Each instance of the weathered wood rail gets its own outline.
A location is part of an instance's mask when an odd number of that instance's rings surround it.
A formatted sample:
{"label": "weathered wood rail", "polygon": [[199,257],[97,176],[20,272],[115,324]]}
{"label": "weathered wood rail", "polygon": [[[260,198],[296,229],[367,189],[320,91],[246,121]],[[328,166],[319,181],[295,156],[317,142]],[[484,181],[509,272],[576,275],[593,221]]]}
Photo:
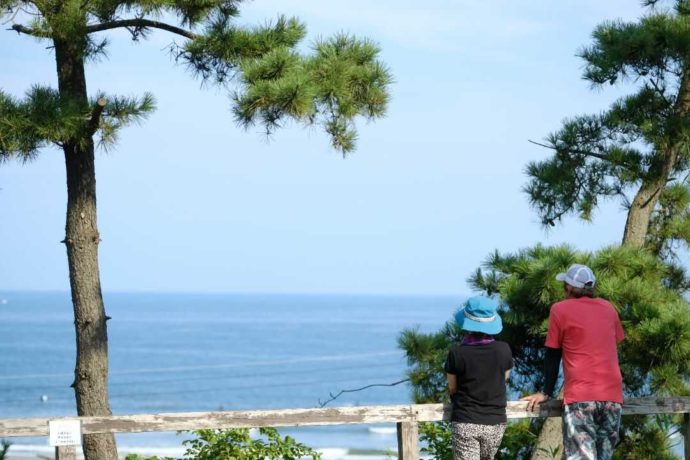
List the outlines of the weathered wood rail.
{"label": "weathered wood rail", "polygon": [[[0,419],[0,438],[28,436],[49,436],[48,422],[56,420],[80,420],[82,434],[157,432],[193,430],[212,428],[228,429],[238,428],[357,424],[398,423],[398,455],[400,460],[419,460],[418,422],[449,420],[449,410],[440,404],[410,405],[343,407],[307,409],[175,413],[145,414],[99,417],[62,417],[15,419]],[[641,414],[684,414],[683,435],[684,439],[685,459],[690,460],[690,397],[672,397],[668,398],[647,398],[627,399],[623,407],[623,415]],[[562,401],[555,400],[541,405],[539,412],[527,412],[525,402],[508,401],[507,414],[509,419],[561,416],[562,412]],[[55,459],[68,460],[76,458],[75,447],[57,447]]]}

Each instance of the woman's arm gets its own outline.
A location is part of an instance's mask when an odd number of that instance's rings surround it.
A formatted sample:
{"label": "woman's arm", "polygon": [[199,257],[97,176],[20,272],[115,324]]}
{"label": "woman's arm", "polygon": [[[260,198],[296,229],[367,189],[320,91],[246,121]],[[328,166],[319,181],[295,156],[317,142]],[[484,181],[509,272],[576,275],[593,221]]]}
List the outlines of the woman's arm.
{"label": "woman's arm", "polygon": [[447,373],[446,376],[447,377],[448,389],[449,393],[451,396],[457,392],[457,380],[456,375]]}

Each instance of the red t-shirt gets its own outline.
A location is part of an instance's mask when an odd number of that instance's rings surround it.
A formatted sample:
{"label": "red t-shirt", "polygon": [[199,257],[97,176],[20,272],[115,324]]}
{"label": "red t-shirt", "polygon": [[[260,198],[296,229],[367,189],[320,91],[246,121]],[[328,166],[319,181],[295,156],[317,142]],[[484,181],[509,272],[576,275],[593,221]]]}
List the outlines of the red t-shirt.
{"label": "red t-shirt", "polygon": [[545,346],[562,350],[564,377],[564,403],[569,404],[582,401],[607,401],[623,403],[622,378],[618,362],[617,345],[625,336],[617,313],[614,307],[604,299],[583,297],[559,302],[551,307],[548,331]]}

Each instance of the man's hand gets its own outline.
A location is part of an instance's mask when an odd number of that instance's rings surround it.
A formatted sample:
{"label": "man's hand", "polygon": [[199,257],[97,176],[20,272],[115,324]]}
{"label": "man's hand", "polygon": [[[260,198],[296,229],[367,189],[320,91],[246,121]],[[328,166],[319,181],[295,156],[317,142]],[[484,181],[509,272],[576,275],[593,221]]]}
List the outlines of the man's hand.
{"label": "man's hand", "polygon": [[523,401],[527,401],[527,411],[536,411],[539,404],[545,402],[550,398],[548,396],[542,393],[535,393],[524,397],[519,400]]}

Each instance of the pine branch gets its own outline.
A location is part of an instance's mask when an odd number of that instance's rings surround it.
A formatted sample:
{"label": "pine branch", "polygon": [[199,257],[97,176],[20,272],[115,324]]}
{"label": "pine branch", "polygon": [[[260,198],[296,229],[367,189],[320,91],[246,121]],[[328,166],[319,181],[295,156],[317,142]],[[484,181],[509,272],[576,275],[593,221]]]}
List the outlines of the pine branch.
{"label": "pine branch", "polygon": [[336,399],[345,393],[349,393],[362,391],[369,388],[376,387],[393,387],[411,380],[407,378],[392,383],[384,384],[373,384],[367,385],[363,387],[355,389],[346,389],[342,390],[336,394],[329,393],[329,398],[323,402],[319,401],[319,407],[324,407],[328,404]]}
{"label": "pine branch", "polygon": [[13,24],[8,30],[12,30],[17,32],[19,34],[24,34],[29,35],[40,38],[50,38],[50,35],[46,33],[36,29],[30,28],[20,24]]}
{"label": "pine branch", "polygon": [[[589,157],[596,158],[621,167],[627,168],[634,172],[636,169],[636,165],[632,165],[626,162],[616,161],[607,155],[602,154],[586,150],[572,148],[568,146],[567,151],[569,152],[582,155]],[[528,142],[551,150],[557,150],[557,147],[553,145],[549,145],[541,143],[528,139]]]}
{"label": "pine branch", "polygon": [[102,97],[97,100],[97,101],[92,111],[92,114],[88,124],[88,131],[89,135],[93,135],[97,130],[99,126],[100,122],[101,116],[108,101]]}
{"label": "pine branch", "polygon": [[118,20],[86,26],[87,33],[92,33],[119,28],[125,28],[134,27],[135,29],[154,28],[164,30],[191,39],[197,38],[197,35],[185,29],[162,22],[141,18]]}
{"label": "pine branch", "polygon": [[[552,216],[547,215],[542,218],[542,225],[546,226],[555,227],[557,221],[561,221],[564,216],[574,211],[574,209],[581,189],[578,183],[578,188],[577,193],[573,193],[569,201],[566,205],[562,207],[560,211],[553,212]],[[548,210],[544,213],[548,214]],[[550,206],[553,208],[556,206]]]}
{"label": "pine branch", "polygon": [[[567,150],[570,152],[600,159],[600,160],[612,162],[612,160],[605,155],[600,154],[593,152],[577,149],[568,148]],[[540,143],[532,140],[528,140],[530,143],[546,148],[553,150],[557,150],[556,146]],[[626,165],[621,165],[624,166]]]}
{"label": "pine branch", "polygon": [[658,84],[658,83],[655,78],[651,78],[648,82],[667,105],[669,107],[671,107],[675,104],[667,98],[666,95],[664,88]]}

